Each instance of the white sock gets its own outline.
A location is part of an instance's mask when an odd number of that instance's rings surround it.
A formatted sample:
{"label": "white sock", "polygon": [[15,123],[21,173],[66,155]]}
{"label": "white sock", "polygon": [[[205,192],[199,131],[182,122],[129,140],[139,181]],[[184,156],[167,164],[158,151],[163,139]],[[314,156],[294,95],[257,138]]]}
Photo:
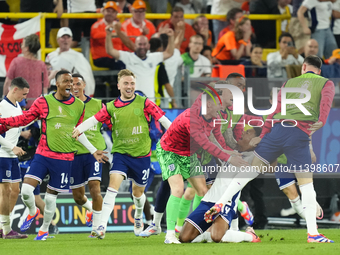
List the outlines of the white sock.
{"label": "white sock", "polygon": [[193,243],[200,243],[205,241],[208,242],[212,242],[211,235],[211,233],[209,232],[205,232],[202,234],[197,236],[192,242]]}
{"label": "white sock", "polygon": [[57,195],[46,193],[45,196],[45,207],[44,212],[43,223],[41,227],[40,226],[40,231],[44,232],[48,232],[50,224],[52,220],[56,210],[56,205]]}
{"label": "white sock", "polygon": [[167,230],[166,236],[167,235],[175,235],[175,230]]}
{"label": "white sock", "polygon": [[144,222],[148,225],[151,225],[152,224],[152,220],[147,220]]}
{"label": "white sock", "polygon": [[316,194],[314,188],[313,183],[309,183],[300,186],[300,189],[302,197],[302,205],[304,212],[308,233],[311,235],[317,235],[319,234],[317,229],[315,213],[316,211]]}
{"label": "white sock", "polygon": [[97,211],[93,210],[93,220],[92,229],[95,230],[97,229],[100,224],[101,220],[102,211]]}
{"label": "white sock", "polygon": [[302,202],[300,198],[300,196],[296,197],[295,199],[291,200],[289,198],[289,201],[292,207],[295,211],[301,218],[305,219],[304,211],[302,206]]}
{"label": "white sock", "polygon": [[108,187],[105,195],[103,201],[102,212],[101,221],[100,225],[103,225],[106,230],[107,223],[110,216],[113,210],[115,203],[115,199],[117,195],[118,191],[113,188],[109,187]]}
{"label": "white sock", "polygon": [[81,206],[83,207],[90,212],[92,212],[92,203],[87,199],[86,203],[85,203]]}
{"label": "white sock", "polygon": [[164,213],[161,213],[154,211],[154,215],[153,222],[154,223],[156,227],[160,227],[160,224]]}
{"label": "white sock", "polygon": [[244,241],[251,242],[253,238],[252,237],[250,234],[244,232],[231,230],[228,230],[222,238],[221,242],[225,242],[236,243],[242,242]]}
{"label": "white sock", "polygon": [[3,235],[7,235],[11,230],[10,221],[10,216],[8,215],[0,215],[0,222],[2,226],[3,234]]}
{"label": "white sock", "polygon": [[139,219],[143,217],[143,210],[146,199],[146,197],[144,193],[143,193],[141,197],[136,197],[133,195],[132,194],[133,198],[133,199],[136,209],[135,208],[135,213],[134,217],[135,219]]}
{"label": "white sock", "polygon": [[35,199],[33,191],[34,191],[35,187],[25,183],[22,184],[21,192],[22,200],[29,210],[29,214],[30,216],[34,216],[36,214],[36,210]]}
{"label": "white sock", "polygon": [[229,230],[235,231],[239,231],[238,220],[238,218],[234,219],[231,221],[231,222]]}
{"label": "white sock", "polygon": [[224,204],[231,203],[231,201],[234,195],[238,193],[237,192],[241,191],[246,184],[250,181],[256,178],[259,174],[260,173],[254,172],[250,172],[244,173],[246,172],[243,172],[239,173],[235,176],[230,184],[218,201],[217,200],[216,204],[222,203]]}

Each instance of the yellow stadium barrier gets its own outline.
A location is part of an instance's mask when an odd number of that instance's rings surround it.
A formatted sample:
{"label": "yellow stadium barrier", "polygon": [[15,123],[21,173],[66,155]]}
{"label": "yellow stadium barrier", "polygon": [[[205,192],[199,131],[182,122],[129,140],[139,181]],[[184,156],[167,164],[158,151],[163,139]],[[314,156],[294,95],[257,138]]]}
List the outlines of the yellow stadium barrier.
{"label": "yellow stadium barrier", "polygon": [[[41,21],[40,24],[40,33],[41,55],[41,60],[45,62],[45,55],[57,49],[55,48],[46,48],[45,35],[46,18],[52,19],[57,18],[57,13],[0,13],[0,18],[20,18],[27,19],[35,17],[40,14]],[[281,33],[281,21],[286,19],[290,19],[291,16],[286,14],[282,15],[267,15],[265,14],[261,15],[255,14],[247,15],[250,20],[276,20],[276,43],[277,49],[279,49],[278,40]],[[98,19],[104,16],[100,13],[65,13],[60,17],[63,19],[70,19],[68,18],[77,19]],[[158,14],[146,13],[146,19],[169,19],[171,15],[169,14]],[[204,14],[209,19],[224,19],[227,17],[224,15],[218,15]],[[186,19],[194,19],[201,14],[185,14],[184,17]],[[132,17],[132,14],[118,14],[118,19],[122,20],[123,19]],[[264,52],[272,52],[274,49],[264,49]],[[82,51],[78,47],[73,50]]]}

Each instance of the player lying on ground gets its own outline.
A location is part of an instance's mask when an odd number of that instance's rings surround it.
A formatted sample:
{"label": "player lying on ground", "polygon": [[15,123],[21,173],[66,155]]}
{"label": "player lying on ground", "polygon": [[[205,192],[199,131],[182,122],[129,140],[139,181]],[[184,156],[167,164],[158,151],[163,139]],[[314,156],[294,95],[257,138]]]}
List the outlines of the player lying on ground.
{"label": "player lying on ground", "polygon": [[[198,236],[210,228],[210,231],[195,241],[201,241],[204,239],[216,242],[240,242],[244,241],[253,242],[261,242],[251,227],[247,229],[246,233],[238,231],[238,227],[237,202],[240,196],[240,192],[234,195],[231,203],[225,206],[219,203],[219,212],[210,218],[205,216],[206,211],[210,209],[220,198],[223,193],[231,183],[233,179],[243,169],[228,163],[226,165],[222,165],[223,169],[218,172],[214,183],[202,200],[200,205],[187,218],[179,237],[181,242],[191,242]],[[242,153],[242,158],[249,163],[253,161],[254,155],[252,151],[254,148],[248,144],[254,137],[259,136],[262,129],[257,127],[243,132],[241,139],[237,143],[237,150]],[[209,237],[211,234],[211,240]]]}

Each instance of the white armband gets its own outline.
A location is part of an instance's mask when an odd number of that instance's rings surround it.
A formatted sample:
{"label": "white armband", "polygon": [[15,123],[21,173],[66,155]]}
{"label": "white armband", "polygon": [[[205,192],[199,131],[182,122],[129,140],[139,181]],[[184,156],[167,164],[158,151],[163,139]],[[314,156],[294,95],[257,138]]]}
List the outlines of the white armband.
{"label": "white armband", "polygon": [[171,122],[165,115],[163,116],[158,120],[166,130],[167,129],[170,127],[171,123]]}
{"label": "white armband", "polygon": [[81,134],[78,138],[78,141],[92,154],[93,154],[98,150],[90,143],[85,134]]}

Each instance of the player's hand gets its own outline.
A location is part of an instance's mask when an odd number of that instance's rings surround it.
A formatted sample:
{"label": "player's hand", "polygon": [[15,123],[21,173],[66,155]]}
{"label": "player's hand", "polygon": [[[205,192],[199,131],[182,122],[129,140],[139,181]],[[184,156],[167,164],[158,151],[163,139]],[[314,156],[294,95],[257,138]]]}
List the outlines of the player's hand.
{"label": "player's hand", "polygon": [[317,158],[313,150],[314,149],[310,149],[312,163],[314,164],[316,162]]}
{"label": "player's hand", "polygon": [[166,33],[169,37],[174,36],[174,32],[173,29],[169,28],[168,28],[166,32]]}
{"label": "player's hand", "polygon": [[145,25],[142,29],[143,36],[144,35],[148,35],[150,31],[149,28]]}
{"label": "player's hand", "polygon": [[80,134],[79,130],[75,127],[74,128],[74,129],[72,133],[72,137],[76,139],[77,141],[78,139],[78,137]]}
{"label": "player's hand", "polygon": [[262,139],[259,137],[254,137],[254,139],[253,137],[249,143],[250,146],[255,147],[259,144]]}
{"label": "player's hand", "polygon": [[29,140],[32,136],[31,130],[25,130],[27,131],[22,131],[20,135],[24,138],[24,139]]}
{"label": "player's hand", "polygon": [[108,152],[100,150],[97,150],[93,155],[95,158],[99,163],[103,163],[108,162],[109,158],[104,154],[107,154]]}
{"label": "player's hand", "polygon": [[13,128],[12,126],[7,126],[5,127],[9,130]]}
{"label": "player's hand", "polygon": [[310,125],[310,127],[311,128],[307,129],[312,131],[310,135],[311,135],[317,131],[319,129],[323,127],[323,122],[317,122],[315,123]]}
{"label": "player's hand", "polygon": [[109,33],[111,36],[111,34],[114,29],[114,25],[112,24],[110,25],[109,25],[105,27],[105,30],[108,36]]}
{"label": "player's hand", "polygon": [[231,156],[231,158],[229,162],[234,166],[238,167],[245,166],[249,166],[249,163],[244,160],[240,157],[235,156]]}
{"label": "player's hand", "polygon": [[27,153],[23,150],[22,149],[22,148],[16,146],[11,150],[13,151],[15,155],[20,156],[22,156],[26,154]]}
{"label": "player's hand", "polygon": [[210,223],[214,221],[221,211],[223,206],[223,205],[221,202],[220,204],[216,204],[207,211],[205,212],[204,216],[204,220],[208,223]]}

